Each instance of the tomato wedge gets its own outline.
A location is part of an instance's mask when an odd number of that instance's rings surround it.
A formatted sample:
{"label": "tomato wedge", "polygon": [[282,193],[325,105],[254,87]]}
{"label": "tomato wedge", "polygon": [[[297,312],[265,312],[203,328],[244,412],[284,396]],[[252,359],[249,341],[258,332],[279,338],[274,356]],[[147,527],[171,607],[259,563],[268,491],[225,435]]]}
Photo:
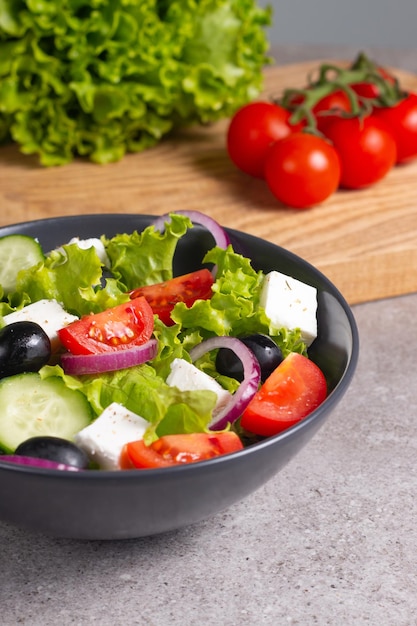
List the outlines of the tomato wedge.
{"label": "tomato wedge", "polygon": [[121,467],[125,469],[132,468],[145,469],[166,467],[191,463],[212,458],[221,455],[237,451],[243,448],[243,444],[237,434],[231,431],[215,433],[193,433],[166,435],[160,438],[148,446],[141,440],[128,443],[124,447],[121,459]]}
{"label": "tomato wedge", "polygon": [[241,420],[241,424],[243,428],[258,435],[267,436],[275,435],[293,425],[305,417],[321,404],[327,395],[327,384],[323,373],[315,363],[306,357],[297,353],[291,353],[281,363],[268,378],[253,398],[243,413]]}
{"label": "tomato wedge", "polygon": [[139,296],[145,297],[155,314],[168,326],[174,323],[171,317],[171,313],[175,305],[179,302],[183,302],[187,307],[191,307],[194,302],[199,299],[203,300],[210,299],[212,295],[212,287],[214,280],[211,272],[207,269],[202,269],[183,275],[179,276],[167,281],[151,285],[140,287],[130,292],[130,297],[135,298]]}
{"label": "tomato wedge", "polygon": [[87,315],[63,328],[58,331],[59,338],[64,347],[73,354],[79,355],[96,354],[121,350],[144,344],[151,338],[154,326],[154,319],[153,312],[146,299],[142,297],[116,306],[96,314]]}

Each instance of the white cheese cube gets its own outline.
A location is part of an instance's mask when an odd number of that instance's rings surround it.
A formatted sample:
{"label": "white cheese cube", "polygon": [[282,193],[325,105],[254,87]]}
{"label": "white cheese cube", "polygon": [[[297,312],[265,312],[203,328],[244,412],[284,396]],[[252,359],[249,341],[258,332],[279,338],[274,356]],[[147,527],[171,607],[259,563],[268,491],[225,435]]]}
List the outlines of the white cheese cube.
{"label": "white cheese cube", "polygon": [[66,312],[64,308],[55,300],[42,299],[27,306],[22,309],[13,312],[3,317],[5,324],[14,323],[20,321],[31,321],[36,323],[41,326],[51,341],[51,347],[53,352],[59,349],[60,343],[57,331],[80,318]]}
{"label": "white cheese cube", "polygon": [[103,242],[98,238],[79,239],[78,237],[73,237],[67,244],[76,244],[79,248],[84,249],[88,249],[94,247],[100,260],[105,266],[110,267],[110,262],[105,249]]}
{"label": "white cheese cube", "polygon": [[107,407],[100,416],[88,426],[76,434],[74,442],[86,452],[90,459],[98,464],[101,469],[110,470],[120,470],[120,457],[125,444],[142,439],[149,424],[145,419],[115,402]]}
{"label": "white cheese cube", "polygon": [[271,271],[264,279],[260,300],[260,304],[264,308],[273,328],[277,330],[284,327],[290,330],[300,328],[303,341],[309,346],[317,336],[317,290],[313,287],[277,271]]}
{"label": "white cheese cube", "polygon": [[171,371],[166,380],[167,384],[176,387],[182,391],[207,390],[213,391],[217,396],[217,401],[212,415],[215,416],[232,400],[232,395],[219,384],[216,380],[187,361],[176,357],[171,364]]}

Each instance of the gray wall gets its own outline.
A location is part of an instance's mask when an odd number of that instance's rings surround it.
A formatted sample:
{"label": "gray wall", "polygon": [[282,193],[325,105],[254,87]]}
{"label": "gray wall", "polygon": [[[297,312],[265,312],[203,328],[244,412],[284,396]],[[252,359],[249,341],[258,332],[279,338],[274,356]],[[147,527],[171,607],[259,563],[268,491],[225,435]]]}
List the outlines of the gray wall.
{"label": "gray wall", "polygon": [[373,46],[400,48],[417,48],[417,0],[347,0],[343,1],[333,0],[257,0],[260,6],[272,6],[274,11],[273,26],[269,32],[271,44],[328,44],[353,45],[361,48]]}

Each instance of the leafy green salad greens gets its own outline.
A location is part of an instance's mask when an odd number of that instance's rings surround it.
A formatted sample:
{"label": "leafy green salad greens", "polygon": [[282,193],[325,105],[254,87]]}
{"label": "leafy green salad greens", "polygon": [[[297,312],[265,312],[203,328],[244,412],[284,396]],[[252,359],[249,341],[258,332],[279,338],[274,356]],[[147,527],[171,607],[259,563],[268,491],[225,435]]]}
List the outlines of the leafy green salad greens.
{"label": "leafy green salad greens", "polygon": [[16,141],[25,154],[37,154],[44,166],[63,165],[79,155],[98,163],[117,161],[127,152],[139,152],[155,144],[172,129],[189,123],[209,123],[228,116],[257,95],[262,87],[262,69],[269,60],[266,55],[268,44],[265,30],[271,20],[271,9],[260,8],[254,0],[59,0],[0,0],[0,141]]}
{"label": "leafy green salad greens", "polygon": [[[154,335],[158,342],[158,355],[148,363],[122,370],[95,375],[72,376],[66,375],[60,365],[47,365],[40,370],[41,377],[60,376],[69,388],[79,390],[84,393],[97,417],[111,402],[119,402],[151,423],[144,440],[149,442],[162,435],[174,433],[201,432],[208,429],[216,399],[212,391],[181,392],[165,383],[173,358],[182,358],[190,361],[189,350],[197,344],[213,336],[241,336],[253,333],[265,333],[270,335],[282,349],[284,356],[292,351],[305,353],[306,348],[298,330],[274,330],[259,302],[264,276],[263,272],[254,270],[249,259],[237,254],[229,244],[227,250],[215,246],[206,253],[202,264],[216,264],[216,278],[212,288],[213,294],[210,300],[197,300],[189,309],[182,302],[176,305],[171,316],[176,324],[168,327],[155,317]],[[7,296],[1,293],[0,312],[1,317],[40,299],[56,299],[67,311],[79,316],[103,310],[129,300],[128,291],[146,284],[152,284],[172,278],[174,256],[178,242],[193,225],[188,217],[173,213],[163,233],[150,225],[140,233],[119,234],[111,238],[101,237],[110,261],[110,271],[102,265],[95,248],[82,249],[75,243],[67,244],[47,254],[42,262],[18,273],[16,290]],[[218,374],[215,369],[213,353],[208,353],[198,363],[199,367],[214,377],[226,388],[233,392],[238,384],[235,380]]]}

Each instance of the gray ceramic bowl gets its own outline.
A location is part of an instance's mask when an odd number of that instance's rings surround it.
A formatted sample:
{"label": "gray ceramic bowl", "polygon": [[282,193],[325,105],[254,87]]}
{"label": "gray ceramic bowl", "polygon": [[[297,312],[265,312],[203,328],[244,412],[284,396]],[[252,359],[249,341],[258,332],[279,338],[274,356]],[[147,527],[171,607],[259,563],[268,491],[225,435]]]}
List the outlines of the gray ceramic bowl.
{"label": "gray ceramic bowl", "polygon": [[[228,230],[234,248],[252,258],[254,269],[279,270],[316,287],[318,291],[318,336],[308,354],[324,371],[331,391],[324,403],[305,419],[286,431],[233,454],[194,464],[154,470],[118,472],[96,471],[81,473],[44,470],[2,463],[0,458],[0,519],[21,527],[59,537],[86,539],[111,539],[134,538],[173,530],[199,521],[223,510],[248,495],[274,476],[313,436],[340,400],[350,384],[357,362],[359,346],[357,329],[351,310],[342,296],[329,280],[308,263],[280,247],[246,234]],[[104,214],[47,219],[1,228],[0,236],[15,233],[27,234],[38,238],[45,250],[51,249],[67,241],[72,235],[84,238],[141,230],[152,221],[153,217],[144,215]],[[211,237],[203,228],[196,227],[187,234],[176,255],[176,272],[196,270],[204,252],[214,244]]]}

